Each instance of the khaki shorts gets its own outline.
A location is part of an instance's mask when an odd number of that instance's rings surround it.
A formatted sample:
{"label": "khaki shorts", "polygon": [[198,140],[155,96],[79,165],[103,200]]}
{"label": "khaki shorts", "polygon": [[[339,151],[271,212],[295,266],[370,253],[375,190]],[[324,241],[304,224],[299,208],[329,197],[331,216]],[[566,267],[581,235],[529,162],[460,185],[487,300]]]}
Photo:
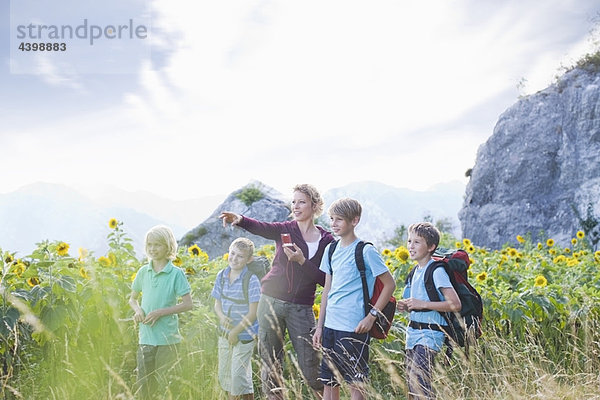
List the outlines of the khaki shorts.
{"label": "khaki shorts", "polygon": [[218,374],[219,381],[221,386],[225,391],[234,396],[239,396],[254,393],[253,386],[252,365],[251,360],[255,344],[255,340],[248,343],[238,342],[235,346],[231,346],[226,338],[218,337],[218,357],[219,361]]}

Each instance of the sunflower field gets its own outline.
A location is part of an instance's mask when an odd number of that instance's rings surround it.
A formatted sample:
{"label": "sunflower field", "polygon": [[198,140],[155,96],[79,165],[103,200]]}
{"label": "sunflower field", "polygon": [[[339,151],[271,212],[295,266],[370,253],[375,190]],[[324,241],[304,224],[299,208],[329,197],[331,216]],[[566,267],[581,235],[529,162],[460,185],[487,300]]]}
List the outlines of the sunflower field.
{"label": "sunflower field", "polygon": [[[582,230],[574,234],[568,247],[560,247],[550,237],[544,243],[533,243],[527,235],[516,237],[516,246],[493,251],[479,247],[468,239],[457,240],[444,234],[442,246],[465,249],[471,257],[470,280],[484,299],[483,335],[467,354],[458,348],[451,360],[439,360],[433,385],[441,399],[563,398],[567,399],[600,398],[600,253],[589,245]],[[43,241],[28,256],[21,256],[1,248],[0,358],[2,367],[0,393],[4,399],[134,399],[137,333],[127,301],[135,272],[147,261],[137,258],[121,221],[110,219],[107,228],[108,252],[98,256],[82,248],[73,249],[63,241]],[[184,339],[183,372],[178,376],[172,390],[165,389],[164,398],[195,399],[226,399],[217,382],[216,319],[210,294],[217,272],[227,266],[227,255],[211,260],[203,250],[196,245],[180,249],[174,264],[184,269],[191,285],[194,310],[180,314],[180,326]],[[398,314],[388,340],[371,342],[369,399],[405,399],[404,367],[404,328],[407,322],[405,314]],[[412,266],[407,248],[380,248],[383,258],[397,282],[397,297],[402,292],[405,276]],[[312,398],[299,377],[293,351],[289,349],[285,372],[287,399]],[[260,398],[259,363],[254,364],[256,397]],[[257,254],[273,257],[274,245],[257,249]],[[319,294],[313,311],[319,315]],[[350,398],[344,388],[341,396]]]}

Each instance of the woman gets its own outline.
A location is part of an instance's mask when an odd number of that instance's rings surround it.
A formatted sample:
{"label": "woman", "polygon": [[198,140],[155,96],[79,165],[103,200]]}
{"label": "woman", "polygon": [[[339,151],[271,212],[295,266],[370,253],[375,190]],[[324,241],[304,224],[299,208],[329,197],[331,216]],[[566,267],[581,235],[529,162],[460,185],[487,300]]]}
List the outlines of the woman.
{"label": "woman", "polygon": [[[314,315],[312,309],[317,284],[324,285],[325,275],[319,269],[325,247],[334,240],[332,234],[314,223],[314,219],[322,213],[324,204],[322,197],[312,185],[302,184],[294,186],[292,205],[292,221],[268,223],[259,221],[231,212],[223,212],[220,216],[224,225],[228,223],[238,226],[252,233],[276,241],[276,250],[271,271],[261,280],[262,292],[258,307],[259,335],[259,350],[262,361],[261,376],[264,391],[268,399],[283,399],[283,379],[282,370],[284,338],[287,331],[297,355],[299,365],[306,381],[316,392],[322,392],[323,385],[318,381],[319,363],[319,355],[312,346],[311,333],[315,325]],[[284,233],[290,234],[292,246],[283,246],[281,237]]]}

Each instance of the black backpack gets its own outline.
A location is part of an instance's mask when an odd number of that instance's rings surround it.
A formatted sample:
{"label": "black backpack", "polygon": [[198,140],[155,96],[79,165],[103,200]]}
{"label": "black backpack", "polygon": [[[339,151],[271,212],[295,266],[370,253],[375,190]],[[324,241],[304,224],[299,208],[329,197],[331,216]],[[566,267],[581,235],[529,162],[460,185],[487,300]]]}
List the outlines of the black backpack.
{"label": "black backpack", "polygon": [[[468,281],[467,270],[470,264],[469,256],[466,251],[459,249],[455,251],[441,248],[434,252],[433,257],[434,261],[428,266],[424,276],[424,283],[430,301],[440,301],[433,279],[433,273],[438,268],[444,268],[461,302],[461,309],[459,313],[444,312],[440,313],[448,325],[444,326],[425,324],[410,320],[410,326],[415,329],[430,329],[444,332],[451,340],[462,347],[466,347],[482,335],[481,324],[483,316],[483,305],[481,297],[477,291]],[[408,274],[405,284],[411,284],[416,266]],[[452,345],[447,340],[447,344]]]}
{"label": "black backpack", "polygon": [[223,287],[224,275],[225,274],[221,273],[220,283],[221,291],[221,297],[225,299],[229,300],[237,304],[249,304],[249,299],[248,290],[250,278],[254,275],[258,276],[259,281],[265,276],[270,269],[271,265],[269,261],[266,257],[262,256],[256,256],[251,262],[247,264],[248,272],[245,274],[242,282],[243,298],[234,298],[223,295],[222,291]]}

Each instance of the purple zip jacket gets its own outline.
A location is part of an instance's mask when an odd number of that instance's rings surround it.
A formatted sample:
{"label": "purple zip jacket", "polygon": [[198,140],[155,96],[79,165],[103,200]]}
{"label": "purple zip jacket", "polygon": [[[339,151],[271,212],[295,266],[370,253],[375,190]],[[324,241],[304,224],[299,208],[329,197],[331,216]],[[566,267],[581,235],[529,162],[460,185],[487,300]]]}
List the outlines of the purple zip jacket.
{"label": "purple zip jacket", "polygon": [[[274,222],[270,223],[258,221],[248,217],[242,216],[242,221],[237,225],[249,232],[276,241],[276,250],[271,269],[261,281],[261,293],[285,301],[297,304],[310,305],[314,304],[316,284],[323,286],[325,281],[325,275],[319,268],[325,247],[334,240],[332,234],[320,226],[316,226],[321,233],[321,237],[317,251],[311,259],[308,258],[308,246],[303,238],[297,221]],[[281,233],[290,233],[291,239],[302,251],[306,260],[303,265],[289,261],[282,247]]]}

